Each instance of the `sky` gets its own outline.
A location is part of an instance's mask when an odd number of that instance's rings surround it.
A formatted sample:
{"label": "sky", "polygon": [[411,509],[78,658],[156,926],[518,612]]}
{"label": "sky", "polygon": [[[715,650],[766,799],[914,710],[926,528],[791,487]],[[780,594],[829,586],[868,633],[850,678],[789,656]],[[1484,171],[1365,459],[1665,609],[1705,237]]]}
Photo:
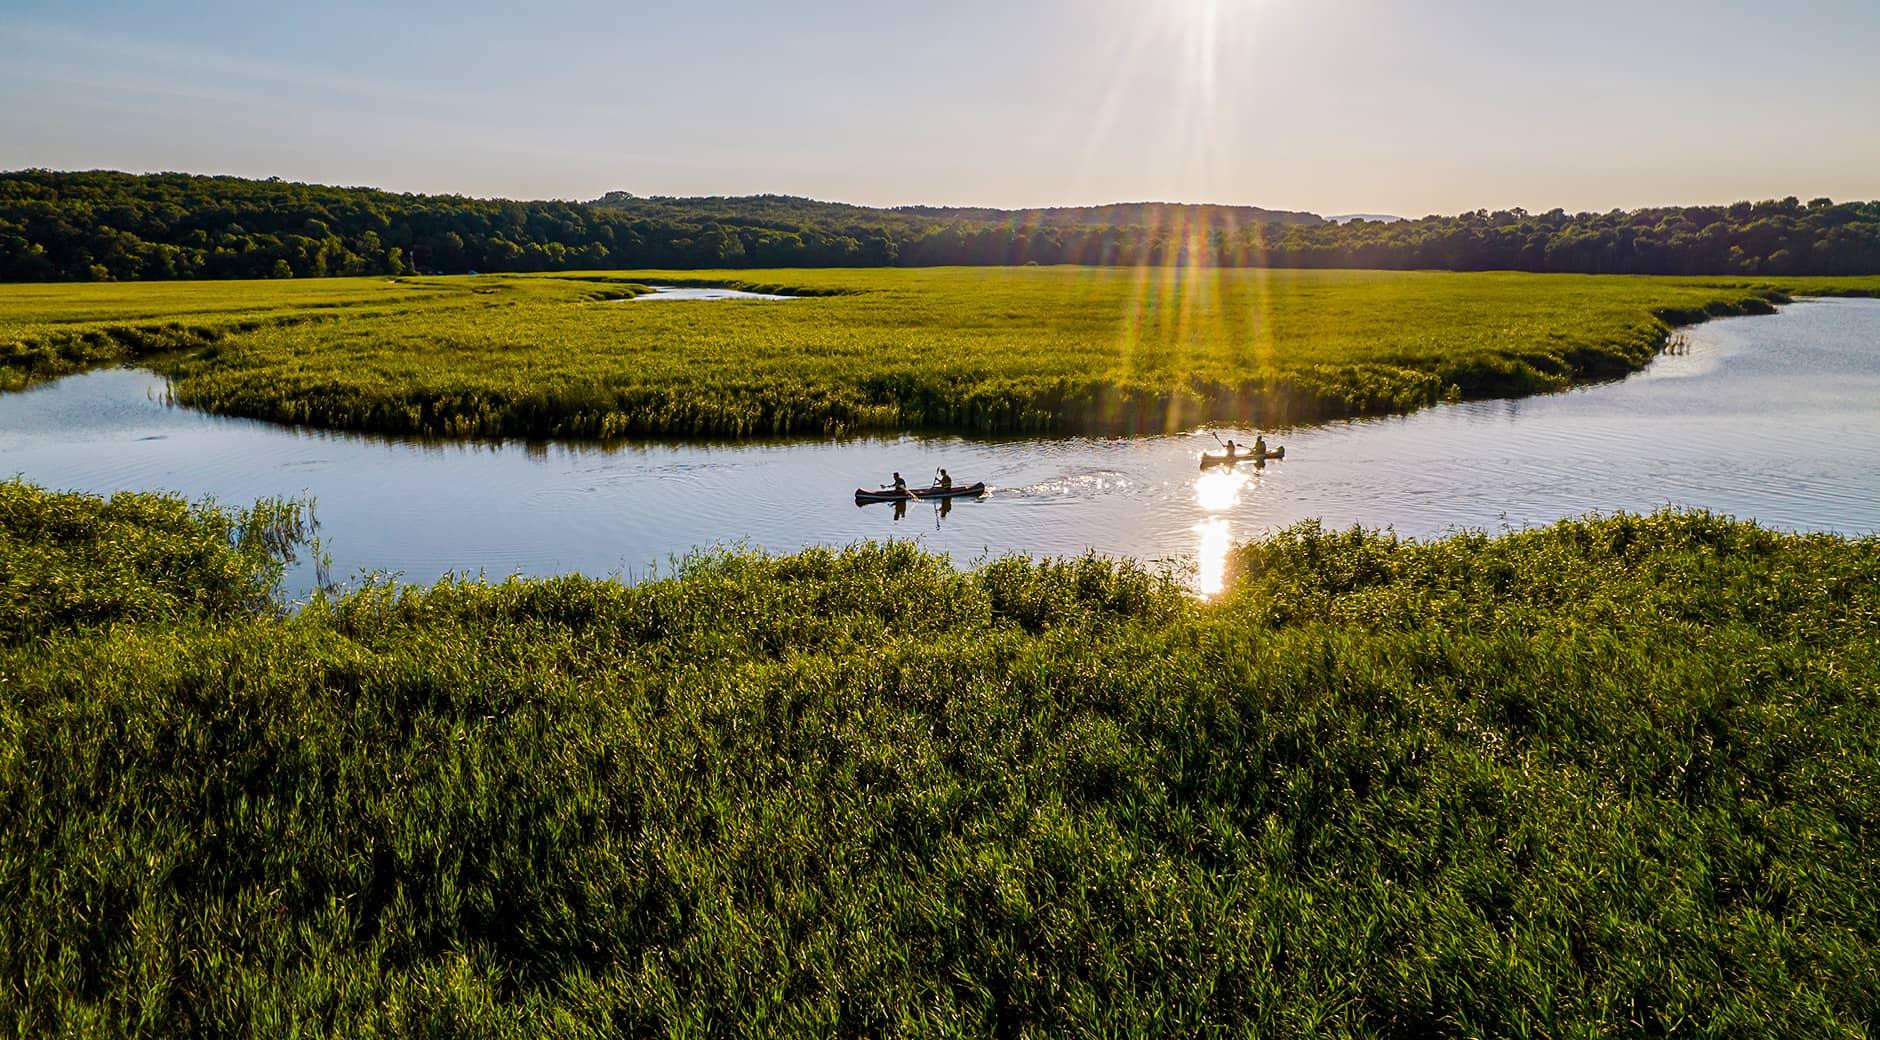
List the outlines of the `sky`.
{"label": "sky", "polygon": [[1550,2],[1437,0],[853,0],[484,3],[52,2],[9,0],[0,9],[0,167],[218,173],[473,196],[587,199],[615,189],[642,195],[788,194],[873,205],[922,203],[1013,207],[1160,200],[1415,216],[1488,208],[1595,210],[1772,198],[1880,199],[1880,0]]}

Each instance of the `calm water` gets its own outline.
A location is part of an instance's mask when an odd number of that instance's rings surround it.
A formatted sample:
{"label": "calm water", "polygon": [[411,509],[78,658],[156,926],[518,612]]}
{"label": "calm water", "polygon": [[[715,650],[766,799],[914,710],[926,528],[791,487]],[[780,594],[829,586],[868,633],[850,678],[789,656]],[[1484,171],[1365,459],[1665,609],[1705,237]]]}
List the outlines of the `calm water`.
{"label": "calm water", "polygon": [[760,293],[717,287],[695,287],[649,286],[654,291],[621,302],[675,301],[686,300],[749,300],[774,301],[796,299],[796,296]]}
{"label": "calm water", "polygon": [[[726,445],[638,445],[431,443],[298,430],[164,406],[162,379],[138,370],[97,371],[0,399],[0,475],[89,492],[160,488],[240,504],[262,496],[313,496],[336,576],[371,568],[426,582],[444,573],[644,575],[694,547],[741,544],[778,551],[891,536],[913,539],[962,561],[1009,552],[1059,556],[1087,550],[1183,563],[1202,593],[1215,588],[1228,545],[1308,517],[1432,537],[1455,529],[1535,525],[1588,511],[1648,510],[1667,504],[1704,507],[1788,529],[1880,532],[1880,300],[1799,303],[1772,317],[1729,319],[1687,330],[1688,353],[1663,357],[1634,377],[1561,395],[1445,406],[1410,416],[1294,429],[1268,438],[1288,448],[1287,460],[1263,468],[1198,473],[1195,455],[1216,442],[1207,434],[1128,439],[974,440],[944,436]],[[886,481],[896,468],[918,485],[944,464],[961,483],[984,479],[995,489],[987,499],[955,503],[943,517],[932,505],[855,507],[853,489]],[[289,578],[297,592],[312,580],[305,567]]]}

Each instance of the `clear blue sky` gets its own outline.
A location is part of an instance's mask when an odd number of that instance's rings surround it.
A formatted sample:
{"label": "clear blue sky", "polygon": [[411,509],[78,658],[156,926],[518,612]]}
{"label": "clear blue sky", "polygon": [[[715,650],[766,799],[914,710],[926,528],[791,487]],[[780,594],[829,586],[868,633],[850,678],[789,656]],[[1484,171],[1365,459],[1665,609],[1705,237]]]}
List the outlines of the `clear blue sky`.
{"label": "clear blue sky", "polygon": [[643,194],[784,193],[873,204],[917,202],[1014,206],[1144,200],[1217,201],[1335,212],[1447,213],[1480,207],[1596,209],[1786,196],[1880,197],[1880,0],[1801,2],[1349,0],[899,0],[681,3],[56,3],[9,0],[0,12],[0,166],[218,172],[482,196],[590,198],[613,188]]}

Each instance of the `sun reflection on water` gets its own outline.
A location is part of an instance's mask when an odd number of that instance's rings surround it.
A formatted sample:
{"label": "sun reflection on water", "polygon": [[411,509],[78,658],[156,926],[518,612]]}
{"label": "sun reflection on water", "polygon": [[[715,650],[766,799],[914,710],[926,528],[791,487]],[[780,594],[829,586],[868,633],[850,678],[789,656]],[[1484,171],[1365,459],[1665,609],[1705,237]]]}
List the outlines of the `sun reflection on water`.
{"label": "sun reflection on water", "polygon": [[1193,528],[1197,535],[1195,591],[1201,599],[1211,599],[1223,591],[1232,539],[1232,524],[1225,514],[1237,506],[1242,492],[1252,484],[1254,476],[1243,468],[1230,466],[1201,473],[1195,481],[1196,501],[1202,512],[1210,514]]}
{"label": "sun reflection on water", "polygon": [[1221,513],[1237,506],[1240,493],[1250,484],[1252,479],[1248,472],[1239,467],[1231,466],[1204,472],[1197,478],[1195,486],[1197,503],[1205,513]]}
{"label": "sun reflection on water", "polygon": [[1196,556],[1195,594],[1202,599],[1210,599],[1220,594],[1224,587],[1227,562],[1232,543],[1231,524],[1224,517],[1211,517],[1193,527],[1199,537]]}

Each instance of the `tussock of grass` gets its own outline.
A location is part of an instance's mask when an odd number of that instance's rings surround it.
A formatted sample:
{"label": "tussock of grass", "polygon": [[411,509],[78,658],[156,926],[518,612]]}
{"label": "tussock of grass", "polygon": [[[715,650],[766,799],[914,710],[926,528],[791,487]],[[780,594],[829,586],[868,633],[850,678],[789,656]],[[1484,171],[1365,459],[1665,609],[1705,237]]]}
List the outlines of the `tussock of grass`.
{"label": "tussock of grass", "polygon": [[[1003,560],[966,574],[901,543],[779,557],[709,555],[638,587],[577,578],[366,589],[288,614],[237,604],[267,564],[232,545],[232,520],[156,496],[85,499],[11,485],[0,491],[0,575],[10,627],[0,661],[0,1012],[20,1033],[284,1033],[289,1022],[339,1033],[860,1034],[1860,1035],[1880,1002],[1880,793],[1880,545],[1675,513],[1566,522],[1540,531],[1419,544],[1303,526],[1239,551],[1231,594],[1212,606],[1129,564]],[[79,612],[56,606],[62,586],[101,588]]]}
{"label": "tussock of grass", "polygon": [[[914,428],[988,432],[1155,431],[1221,421],[1268,424],[1415,409],[1447,398],[1538,393],[1640,368],[1663,344],[1668,324],[1766,310],[1790,291],[1851,291],[1873,280],[1801,280],[1779,286],[1656,278],[1405,272],[1154,269],[971,268],[967,269],[746,271],[291,282],[0,287],[0,387],[20,385],[88,365],[136,359],[172,377],[177,400],[214,412],[335,428],[415,434],[601,438],[825,433]],[[609,302],[658,283],[726,284],[812,297],[779,304],[699,303],[647,306]]]}
{"label": "tussock of grass", "polygon": [[120,622],[160,622],[187,616],[215,620],[245,617],[271,606],[282,569],[307,542],[312,523],[299,504],[270,499],[245,510],[226,510],[159,495],[119,495],[109,499],[47,492],[19,482],[0,482],[0,644],[25,642],[56,632]]}

